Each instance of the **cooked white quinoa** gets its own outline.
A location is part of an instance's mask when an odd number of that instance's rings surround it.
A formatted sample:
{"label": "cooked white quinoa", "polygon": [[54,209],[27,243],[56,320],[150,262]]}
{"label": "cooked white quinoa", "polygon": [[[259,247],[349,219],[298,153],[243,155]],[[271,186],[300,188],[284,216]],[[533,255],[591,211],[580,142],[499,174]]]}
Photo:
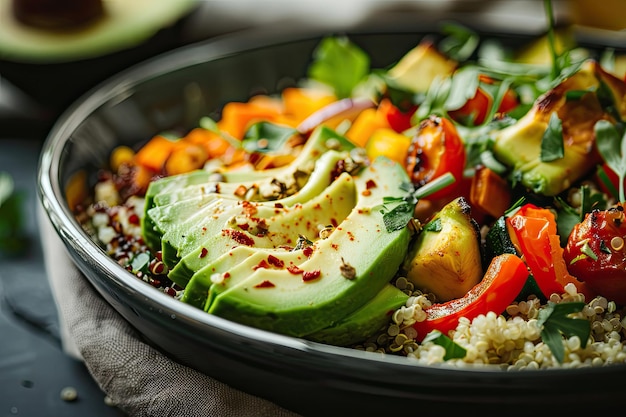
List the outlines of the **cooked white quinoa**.
{"label": "cooked white quinoa", "polygon": [[[353,348],[374,352],[404,356],[417,363],[428,365],[444,363],[456,367],[480,366],[497,367],[509,370],[593,367],[626,362],[626,316],[624,308],[617,310],[615,303],[603,297],[597,297],[589,301],[577,317],[591,321],[591,331],[588,343],[583,349],[581,340],[575,336],[564,340],[565,355],[563,363],[558,362],[547,345],[541,341],[541,330],[537,318],[542,305],[538,298],[531,296],[525,301],[512,303],[501,316],[491,312],[486,315],[480,315],[472,320],[461,318],[457,327],[448,336],[457,344],[467,350],[464,358],[444,360],[445,348],[432,342],[417,343],[415,339],[417,335],[411,324],[427,319],[424,309],[432,304],[432,298],[413,288],[413,284],[403,277],[395,279],[395,285],[410,296],[406,303],[393,314],[389,324],[377,334]],[[114,186],[105,181],[97,187],[97,204],[89,205],[79,219],[87,231],[97,238],[111,256],[117,259],[121,266],[128,267],[129,258],[123,255],[131,251],[148,251],[142,244],[141,231],[137,219],[143,215],[143,198],[134,195],[122,204]],[[158,270],[159,260],[154,258],[150,266],[151,275],[137,275],[143,280],[175,298],[180,298],[182,291],[165,278],[166,271]],[[574,284],[567,284],[564,294],[552,294],[549,301],[556,303],[563,302],[584,301],[584,295],[577,293]],[[124,247],[120,256],[120,246]]]}

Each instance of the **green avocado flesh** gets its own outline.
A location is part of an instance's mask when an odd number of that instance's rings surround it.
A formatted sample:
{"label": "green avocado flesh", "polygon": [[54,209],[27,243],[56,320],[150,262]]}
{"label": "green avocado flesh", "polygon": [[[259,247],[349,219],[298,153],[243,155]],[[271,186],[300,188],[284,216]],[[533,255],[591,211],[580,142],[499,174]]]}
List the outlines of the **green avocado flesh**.
{"label": "green avocado flesh", "polygon": [[[299,337],[311,335],[312,340],[323,340],[336,344],[350,343],[379,329],[389,318],[388,312],[406,301],[406,295],[387,289],[406,254],[411,234],[408,228],[389,233],[385,228],[381,211],[384,198],[405,196],[402,184],[408,182],[407,174],[401,166],[385,158],[379,158],[354,176],[346,172],[336,177],[337,164],[348,159],[352,144],[324,126],[315,131],[293,163],[271,171],[278,176],[290,176],[305,163],[313,164],[305,184],[296,193],[271,201],[251,201],[218,192],[234,189],[233,184],[257,184],[277,177],[245,173],[242,183],[210,182],[208,173],[196,172],[157,181],[148,190],[142,230],[151,247],[161,249],[164,263],[168,266],[170,279],[185,288],[181,300],[215,315],[258,328]],[[326,146],[330,139],[337,139],[332,147]]]}
{"label": "green avocado flesh", "polygon": [[[357,201],[350,213],[328,237],[314,242],[311,255],[297,266],[304,273],[294,273],[286,268],[249,269],[241,272],[245,277],[231,281],[232,275],[222,282],[213,284],[211,291],[219,285],[224,287],[205,306],[205,310],[212,314],[255,327],[293,336],[305,336],[332,326],[360,308],[379,293],[395,274],[406,253],[410,237],[408,227],[391,233],[386,231],[380,210],[384,197],[401,197],[405,193],[399,186],[408,179],[402,167],[384,158],[380,158],[354,179],[357,190]],[[352,271],[354,276],[345,273],[345,269]]]}
{"label": "green avocado flesh", "polygon": [[307,339],[318,342],[339,346],[347,346],[362,342],[370,336],[374,334],[388,324],[394,311],[406,303],[409,296],[391,284],[387,284],[376,296],[365,304],[360,308],[331,326],[306,336]]}

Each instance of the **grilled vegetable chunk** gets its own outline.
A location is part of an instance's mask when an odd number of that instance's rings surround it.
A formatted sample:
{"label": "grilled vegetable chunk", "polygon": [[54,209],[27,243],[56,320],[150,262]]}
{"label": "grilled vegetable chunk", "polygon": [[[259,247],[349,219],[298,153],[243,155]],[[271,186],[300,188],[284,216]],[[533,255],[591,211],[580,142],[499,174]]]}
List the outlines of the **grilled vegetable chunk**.
{"label": "grilled vegetable chunk", "polygon": [[478,224],[471,218],[471,209],[465,198],[459,197],[448,204],[427,223],[413,244],[403,265],[407,278],[418,288],[434,294],[439,302],[443,302],[462,297],[475,285],[480,281],[483,274],[479,230]]}
{"label": "grilled vegetable chunk", "polygon": [[580,70],[537,99],[532,109],[516,123],[500,131],[496,138],[493,149],[496,158],[511,168],[511,179],[539,194],[550,196],[559,194],[585,175],[602,160],[595,146],[594,124],[600,120],[614,121],[617,114],[625,115],[626,90],[623,82],[602,70],[596,61],[585,61]]}

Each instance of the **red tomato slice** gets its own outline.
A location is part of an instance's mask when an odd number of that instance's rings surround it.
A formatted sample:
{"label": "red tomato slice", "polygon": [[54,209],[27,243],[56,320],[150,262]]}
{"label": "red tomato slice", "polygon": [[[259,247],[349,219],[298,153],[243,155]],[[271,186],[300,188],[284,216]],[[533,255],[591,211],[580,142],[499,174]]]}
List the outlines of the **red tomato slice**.
{"label": "red tomato slice", "polygon": [[418,334],[417,338],[420,342],[431,330],[438,330],[447,335],[449,331],[456,328],[461,317],[471,320],[481,314],[486,314],[491,311],[500,314],[504,312],[507,306],[511,304],[520,293],[529,275],[526,265],[520,258],[512,254],[502,254],[493,258],[482,280],[471,289],[464,297],[439,304],[434,304],[425,310],[427,316],[426,320],[412,324]]}
{"label": "red tomato slice", "polygon": [[421,122],[408,150],[406,169],[413,183],[419,187],[449,172],[453,175],[456,181],[452,184],[430,195],[426,199],[435,200],[446,198],[452,198],[458,196],[460,191],[466,162],[466,153],[464,145],[453,123],[448,119],[436,116],[431,116]]}

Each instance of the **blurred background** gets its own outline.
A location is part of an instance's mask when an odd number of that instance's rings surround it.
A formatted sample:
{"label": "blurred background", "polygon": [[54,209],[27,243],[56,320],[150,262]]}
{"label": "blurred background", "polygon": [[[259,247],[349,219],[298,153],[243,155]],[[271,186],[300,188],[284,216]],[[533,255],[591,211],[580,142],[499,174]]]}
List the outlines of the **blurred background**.
{"label": "blurred background", "polygon": [[[13,132],[18,135],[40,135],[46,132],[59,114],[81,95],[102,80],[140,61],[178,46],[250,28],[284,29],[287,35],[292,28],[310,27],[328,30],[344,30],[354,27],[416,27],[420,22],[453,19],[473,25],[519,31],[523,33],[541,33],[546,27],[544,0],[327,0],[305,1],[269,0],[0,0],[0,125],[5,134]],[[625,45],[624,36],[614,36],[626,27],[626,3],[622,0],[603,0],[601,8],[594,0],[552,0],[557,25],[575,24],[594,36],[601,36]]]}

